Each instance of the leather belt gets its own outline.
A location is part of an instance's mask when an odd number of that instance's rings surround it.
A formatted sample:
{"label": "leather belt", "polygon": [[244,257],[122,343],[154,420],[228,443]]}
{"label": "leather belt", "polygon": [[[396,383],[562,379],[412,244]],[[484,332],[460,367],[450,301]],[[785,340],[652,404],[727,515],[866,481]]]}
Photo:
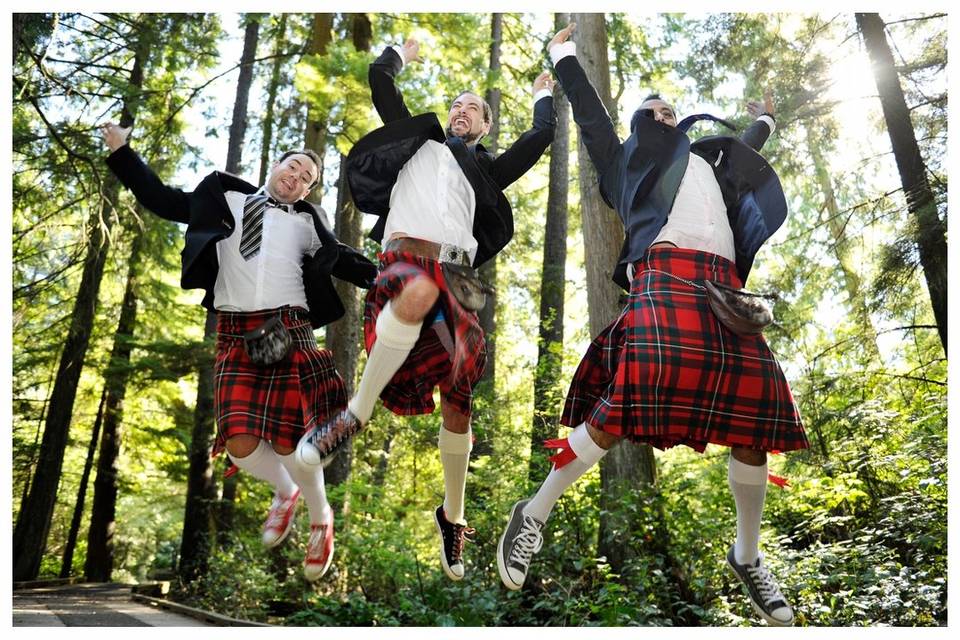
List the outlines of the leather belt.
{"label": "leather belt", "polygon": [[406,252],[423,256],[437,261],[469,266],[469,258],[466,250],[455,245],[444,243],[438,243],[424,239],[409,237],[391,239],[385,247],[385,251]]}

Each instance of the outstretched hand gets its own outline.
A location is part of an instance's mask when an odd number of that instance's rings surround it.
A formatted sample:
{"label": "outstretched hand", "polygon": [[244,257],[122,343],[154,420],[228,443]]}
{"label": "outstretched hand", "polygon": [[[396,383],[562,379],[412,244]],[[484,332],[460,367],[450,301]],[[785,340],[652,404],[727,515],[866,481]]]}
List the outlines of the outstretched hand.
{"label": "outstretched hand", "polygon": [[748,101],[747,106],[748,113],[753,117],[756,118],[765,113],[772,115],[774,114],[774,106],[771,94],[768,90],[764,96],[764,101],[763,103],[756,101]]}
{"label": "outstretched hand", "polygon": [[101,129],[104,141],[112,153],[121,147],[127,144],[129,134],[131,133],[132,127],[123,128],[113,122],[102,125]]}
{"label": "outstretched hand", "polygon": [[535,96],[540,90],[544,89],[553,90],[555,83],[554,79],[549,71],[544,71],[534,80],[532,92]]}
{"label": "outstretched hand", "polygon": [[419,49],[420,47],[419,42],[413,37],[407,39],[401,47],[403,60],[405,65],[411,62],[423,62],[423,59],[419,55]]}
{"label": "outstretched hand", "polygon": [[563,29],[556,33],[552,40],[547,44],[547,51],[555,45],[564,43],[569,39],[576,27],[576,22],[571,22]]}

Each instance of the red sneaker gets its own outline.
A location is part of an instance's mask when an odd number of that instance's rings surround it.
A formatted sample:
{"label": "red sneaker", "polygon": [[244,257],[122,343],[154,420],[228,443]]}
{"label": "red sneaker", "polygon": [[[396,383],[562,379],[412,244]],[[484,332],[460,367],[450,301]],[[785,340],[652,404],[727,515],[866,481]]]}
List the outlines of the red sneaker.
{"label": "red sneaker", "polygon": [[262,538],[263,544],[269,548],[279,545],[288,535],[293,523],[299,496],[301,492],[299,486],[290,497],[286,498],[275,495],[266,521],[264,525]]}
{"label": "red sneaker", "polygon": [[311,532],[307,548],[307,552],[304,564],[304,576],[310,582],[320,579],[327,571],[332,561],[334,549],[334,522],[333,511],[329,508],[326,522],[319,524],[311,524]]}

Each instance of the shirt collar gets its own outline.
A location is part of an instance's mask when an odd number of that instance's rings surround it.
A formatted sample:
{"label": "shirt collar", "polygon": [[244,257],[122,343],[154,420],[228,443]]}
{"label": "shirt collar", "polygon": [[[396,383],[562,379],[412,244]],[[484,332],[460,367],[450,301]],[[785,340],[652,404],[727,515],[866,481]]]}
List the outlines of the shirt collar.
{"label": "shirt collar", "polygon": [[296,203],[291,204],[281,203],[273,197],[267,189],[266,185],[264,185],[253,195],[264,195],[268,197],[271,205],[276,208],[282,209],[289,213],[293,213],[296,209]]}

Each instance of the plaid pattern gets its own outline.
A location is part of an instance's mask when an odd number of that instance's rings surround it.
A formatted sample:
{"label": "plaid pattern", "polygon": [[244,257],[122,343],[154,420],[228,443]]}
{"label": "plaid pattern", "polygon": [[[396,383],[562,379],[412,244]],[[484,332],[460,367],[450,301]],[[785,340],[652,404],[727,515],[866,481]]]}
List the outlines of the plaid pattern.
{"label": "plaid pattern", "polygon": [[380,255],[380,272],[374,286],[367,294],[364,315],[365,344],[368,354],[376,340],[376,319],[387,302],[400,293],[406,283],[417,277],[426,276],[437,285],[440,291],[437,307],[442,313],[442,318],[432,311],[425,320],[420,337],[404,363],[381,393],[383,405],[398,415],[413,415],[428,414],[434,412],[433,389],[439,386],[444,403],[467,417],[471,414],[472,388],[482,375],[486,358],[484,336],[476,313],[464,309],[448,289],[438,261],[411,253],[390,251]]}
{"label": "plaid pattern", "polygon": [[809,447],[800,416],[782,370],[762,336],[739,337],[724,327],[711,312],[704,291],[676,279],[699,280],[708,279],[741,289],[734,264],[718,255],[686,249],[659,247],[648,251],[637,264],[628,303],[618,318],[593,341],[582,360],[571,383],[561,420],[567,427],[586,422],[603,431],[662,448],[683,444],[702,452],[707,443],[769,451],[786,451]]}
{"label": "plaid pattern", "polygon": [[[345,407],[347,401],[345,385],[335,368],[331,352],[318,349],[306,310],[293,307],[246,313],[218,311],[217,332],[217,354],[214,372],[214,397],[218,434],[213,451],[214,456],[224,449],[227,437],[244,434],[253,435],[277,445],[294,448],[307,429]],[[244,349],[242,335],[259,326],[279,312],[292,335],[293,343],[290,354],[278,364],[266,367],[251,363]]]}

